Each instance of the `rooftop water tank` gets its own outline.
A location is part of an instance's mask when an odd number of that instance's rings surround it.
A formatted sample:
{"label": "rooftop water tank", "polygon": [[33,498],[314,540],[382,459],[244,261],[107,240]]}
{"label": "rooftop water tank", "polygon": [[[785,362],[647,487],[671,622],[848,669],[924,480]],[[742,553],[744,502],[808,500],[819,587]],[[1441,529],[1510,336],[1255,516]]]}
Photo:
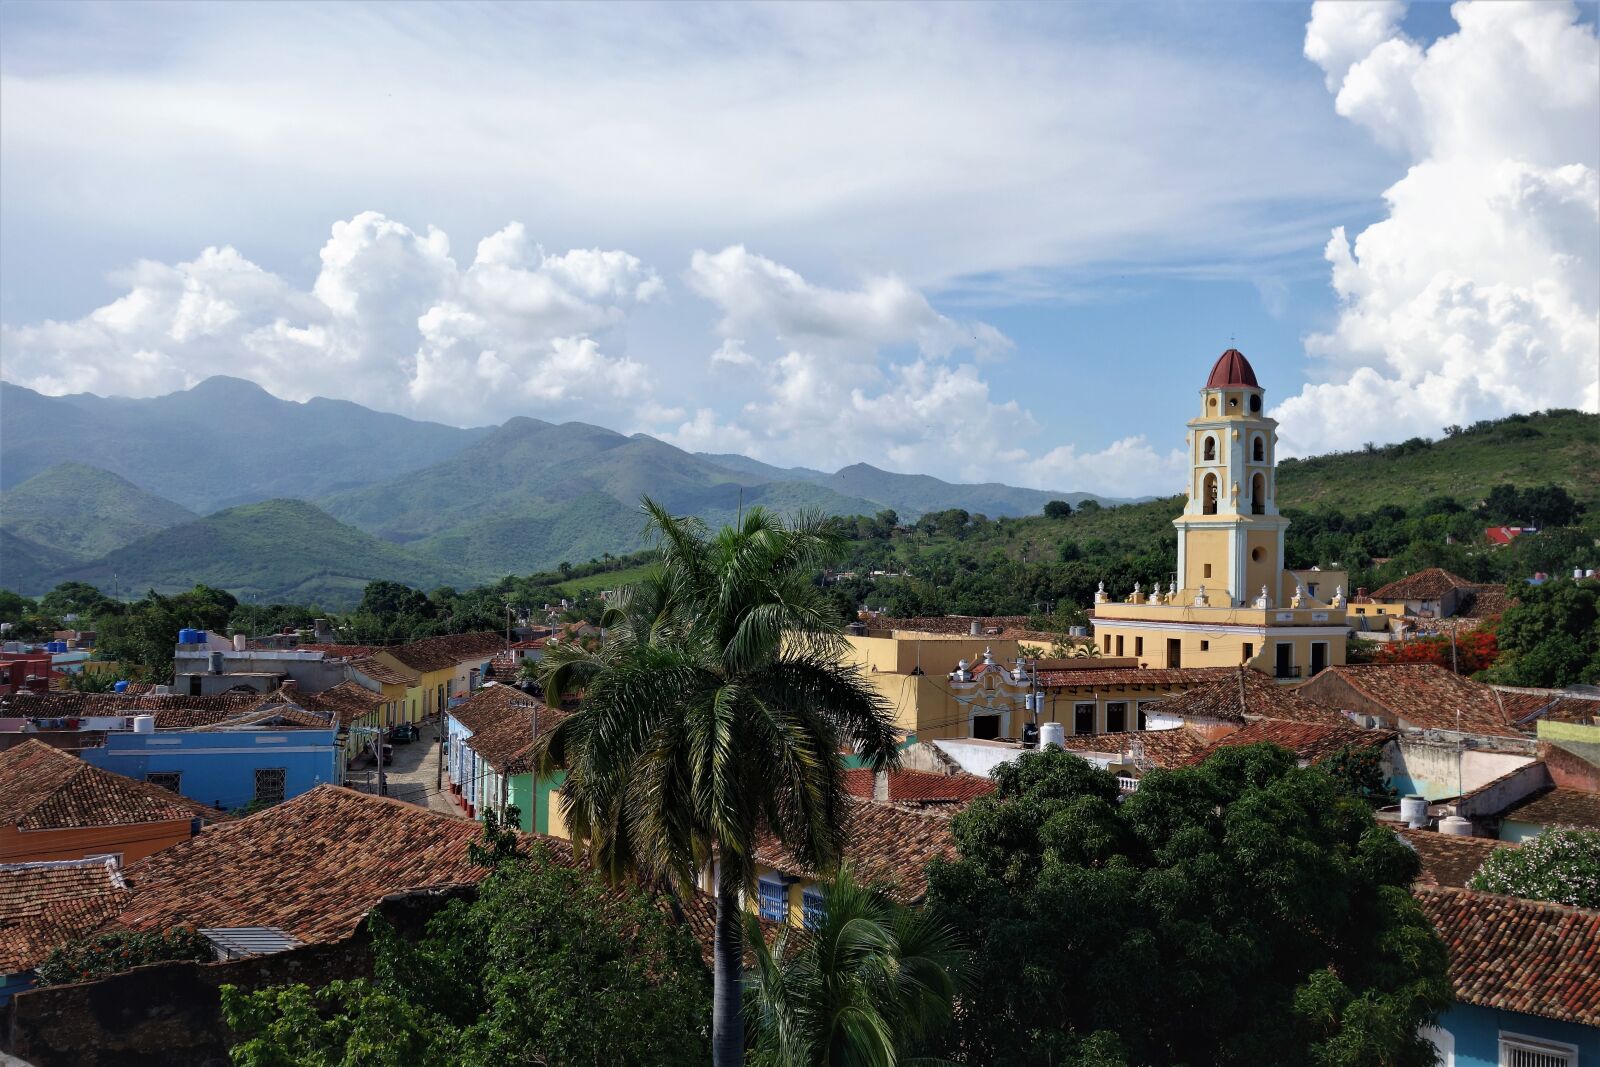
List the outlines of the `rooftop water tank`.
{"label": "rooftop water tank", "polygon": [[196,629],[192,631],[193,637],[193,642],[197,644],[205,644],[208,640],[208,635],[206,630],[202,629]]}
{"label": "rooftop water tank", "polygon": [[224,654],[220,651],[212,651],[209,656],[209,668],[211,673],[215,674],[219,674],[223,672],[224,662]]}
{"label": "rooftop water tank", "polygon": [[153,715],[144,714],[146,715],[136,715],[133,719],[133,733],[138,734],[153,734],[155,731],[155,719]]}
{"label": "rooftop water tank", "polygon": [[1410,828],[1417,829],[1425,827],[1428,822],[1428,802],[1424,796],[1413,794],[1404,796],[1401,800],[1400,811],[1402,820]]}
{"label": "rooftop water tank", "polygon": [[181,628],[178,632],[177,642],[181,645],[185,645],[194,643],[193,636],[193,630],[189,628]]}
{"label": "rooftop water tank", "polygon": [[1452,815],[1441,820],[1439,826],[1439,833],[1456,836],[1471,836],[1473,828],[1470,820],[1460,816]]}
{"label": "rooftop water tank", "polygon": [[245,651],[247,647],[247,637],[243,634],[235,634],[232,640],[235,651]]}
{"label": "rooftop water tank", "polygon": [[1040,725],[1040,750],[1052,744],[1064,747],[1065,733],[1064,724],[1057,722],[1047,722]]}
{"label": "rooftop water tank", "polygon": [[126,692],[129,684],[128,680],[117,680],[113,686],[113,692],[120,694]]}

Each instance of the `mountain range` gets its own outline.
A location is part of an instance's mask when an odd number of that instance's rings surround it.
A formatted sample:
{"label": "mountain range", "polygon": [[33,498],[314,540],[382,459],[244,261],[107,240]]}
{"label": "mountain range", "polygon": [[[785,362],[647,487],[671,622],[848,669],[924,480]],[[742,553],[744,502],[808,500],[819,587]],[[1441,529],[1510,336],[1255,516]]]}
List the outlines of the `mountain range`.
{"label": "mountain range", "polygon": [[626,435],[597,426],[515,417],[501,426],[464,429],[382,413],[343,400],[286,401],[241,378],[214,377],[182,392],[142,400],[77,394],[53,397],[0,381],[0,587],[36,594],[63,580],[86,580],[114,592],[175,591],[201,580],[259,600],[315,600],[335,608],[356,599],[364,582],[382,577],[424,587],[471,584],[645,546],[639,498],[647,493],[674,511],[720,524],[750,506],[856,516],[893,508],[905,522],[929,511],[957,508],[993,516],[1035,514],[1052,498],[1079,503],[1091,494],[1034,490],[993,483],[963,485],[856,464],[835,472],[775,467],[744,456],[688,452],[645,434]]}

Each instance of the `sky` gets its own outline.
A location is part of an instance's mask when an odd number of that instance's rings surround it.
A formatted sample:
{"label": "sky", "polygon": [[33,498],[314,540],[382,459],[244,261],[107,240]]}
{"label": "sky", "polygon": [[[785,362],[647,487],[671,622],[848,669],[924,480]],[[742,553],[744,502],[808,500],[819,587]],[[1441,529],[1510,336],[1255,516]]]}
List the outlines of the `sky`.
{"label": "sky", "polygon": [[455,425],[484,425],[523,415],[653,434],[683,447],[827,469],[863,461],[892,470],[1124,496],[1176,491],[1183,481],[1183,428],[1216,355],[1236,346],[1255,364],[1287,456],[1361,447],[1519,411],[1600,405],[1600,47],[1593,3],[1075,4],[29,4],[0,4],[0,377],[50,394],[161,395],[220,373],[249,378],[289,400],[322,395]]}

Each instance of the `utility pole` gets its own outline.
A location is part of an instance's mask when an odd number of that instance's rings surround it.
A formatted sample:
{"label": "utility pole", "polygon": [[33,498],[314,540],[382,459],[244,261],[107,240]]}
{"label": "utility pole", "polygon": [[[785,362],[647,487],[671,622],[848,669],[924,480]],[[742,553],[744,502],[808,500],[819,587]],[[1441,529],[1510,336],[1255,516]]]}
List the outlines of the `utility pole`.
{"label": "utility pole", "polygon": [[444,767],[446,740],[447,736],[446,725],[447,719],[442,716],[436,725],[436,742],[438,746],[438,756],[436,776],[436,792],[442,791],[442,779]]}
{"label": "utility pole", "polygon": [[374,753],[377,761],[378,777],[378,796],[386,796],[386,775],[384,753],[384,738],[382,728],[375,725],[373,739]]}

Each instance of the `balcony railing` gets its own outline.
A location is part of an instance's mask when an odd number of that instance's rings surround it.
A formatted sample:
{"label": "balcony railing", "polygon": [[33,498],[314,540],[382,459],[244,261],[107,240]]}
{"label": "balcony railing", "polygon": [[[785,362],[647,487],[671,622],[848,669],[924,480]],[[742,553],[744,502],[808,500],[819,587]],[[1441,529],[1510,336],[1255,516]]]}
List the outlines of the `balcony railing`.
{"label": "balcony railing", "polygon": [[1301,675],[1301,667],[1297,665],[1277,665],[1275,672],[1275,676],[1280,679],[1291,678],[1299,678]]}
{"label": "balcony railing", "polygon": [[1137,792],[1139,787],[1139,780],[1131,777],[1118,776],[1117,780],[1119,792],[1125,794]]}

